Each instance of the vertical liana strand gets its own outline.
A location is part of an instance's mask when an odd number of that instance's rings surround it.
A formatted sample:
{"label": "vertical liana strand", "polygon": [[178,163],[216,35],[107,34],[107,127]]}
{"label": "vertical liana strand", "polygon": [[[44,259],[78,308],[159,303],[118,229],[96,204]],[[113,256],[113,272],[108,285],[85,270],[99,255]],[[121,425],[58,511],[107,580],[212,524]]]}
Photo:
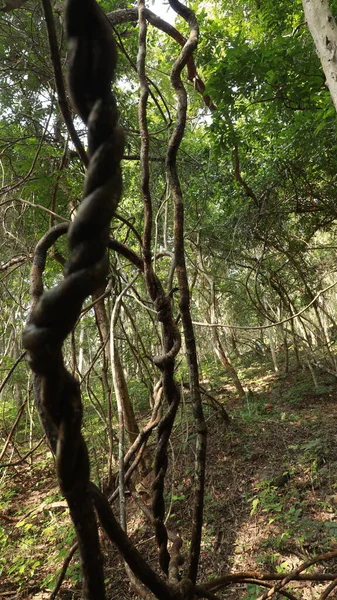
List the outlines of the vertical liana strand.
{"label": "vertical liana strand", "polygon": [[94,0],[68,0],[66,7],[66,28],[69,46],[69,67],[68,78],[70,95],[75,109],[88,127],[88,154],[90,160],[84,188],[83,199],[75,219],[70,226],[68,237],[70,253],[63,281],[56,287],[42,294],[32,312],[23,334],[23,345],[27,349],[30,366],[39,379],[40,400],[54,438],[53,448],[56,454],[56,467],[60,488],[67,501],[78,539],[83,577],[83,599],[88,600],[105,600],[103,564],[99,543],[97,525],[92,501],[88,452],[81,432],[82,414],[82,401],[78,382],[65,368],[62,350],[63,343],[78,319],[84,300],[100,286],[104,284],[108,270],[107,246],[109,241],[109,225],[117,206],[121,193],[121,177],[120,162],[123,151],[123,134],[117,124],[118,114],[115,100],[110,88],[116,65],[116,50],[108,21]]}
{"label": "vertical liana strand", "polygon": [[138,115],[141,139],[140,159],[141,175],[141,185],[144,207],[143,253],[144,259],[144,268],[148,271],[152,271],[151,243],[152,231],[152,204],[149,184],[150,180],[149,163],[149,136],[147,120],[147,108],[149,92],[148,84],[146,76],[146,54],[147,32],[147,26],[145,14],[145,4],[144,0],[138,0],[139,36],[139,43],[137,59],[137,69],[140,85],[140,96],[138,108]]}
{"label": "vertical liana strand", "polygon": [[[144,261],[144,272],[147,288],[151,298],[155,302],[158,296],[158,282],[154,275],[152,264],[151,239],[152,235],[152,203],[150,190],[149,149],[149,136],[147,120],[147,107],[149,91],[146,75],[146,58],[147,26],[145,14],[145,0],[138,0],[139,34],[139,46],[137,60],[137,69],[140,85],[140,96],[138,114],[141,139],[140,164],[141,168],[141,185],[144,207],[143,253]],[[155,472],[155,483],[153,493],[153,510],[156,539],[159,550],[159,561],[162,569],[167,574],[169,569],[168,536],[164,521],[165,514],[164,491],[164,483],[167,467],[167,452],[166,448],[170,431],[159,427],[157,451],[154,468]]]}
{"label": "vertical liana strand", "polygon": [[185,340],[192,405],[197,432],[195,473],[194,486],[195,490],[188,576],[194,585],[197,577],[199,561],[203,515],[206,452],[207,442],[207,430],[204,418],[199,383],[199,373],[195,339],[190,310],[190,296],[185,259],[184,236],[184,211],[183,198],[176,164],[177,154],[185,131],[187,107],[187,94],[181,79],[181,73],[197,46],[199,32],[197,20],[193,11],[176,0],[169,0],[170,7],[187,21],[190,29],[190,35],[174,65],[171,72],[171,82],[177,97],[177,113],[175,127],[168,144],[166,163],[169,184],[174,202],[174,237],[176,270],[179,288],[180,299],[179,303]]}
{"label": "vertical liana strand", "polygon": [[139,26],[139,48],[137,60],[137,69],[141,89],[139,105],[139,124],[141,136],[141,185],[144,207],[143,255],[144,259],[144,272],[147,289],[157,311],[157,318],[162,324],[163,355],[154,357],[154,362],[162,373],[163,394],[167,404],[167,408],[158,425],[157,434],[157,443],[154,467],[154,474],[152,506],[153,511],[156,540],[159,550],[159,562],[164,573],[168,576],[170,563],[170,555],[168,549],[168,535],[164,520],[165,516],[164,486],[168,465],[168,444],[180,400],[180,393],[174,379],[175,358],[180,348],[180,334],[172,314],[171,298],[164,293],[163,286],[153,270],[151,242],[152,236],[152,205],[150,189],[149,150],[149,135],[147,121],[147,104],[149,93],[146,71],[146,50],[147,28],[144,0],[138,0]]}

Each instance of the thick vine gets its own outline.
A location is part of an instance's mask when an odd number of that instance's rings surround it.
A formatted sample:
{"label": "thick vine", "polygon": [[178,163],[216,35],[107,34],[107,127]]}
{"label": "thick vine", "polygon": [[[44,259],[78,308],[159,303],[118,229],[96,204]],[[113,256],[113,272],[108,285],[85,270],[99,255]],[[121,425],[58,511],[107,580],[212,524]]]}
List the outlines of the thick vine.
{"label": "thick vine", "polygon": [[32,311],[23,336],[23,343],[28,352],[28,360],[38,379],[38,392],[42,410],[48,424],[49,440],[56,454],[56,469],[61,490],[67,501],[77,535],[82,565],[84,598],[99,600],[105,598],[103,567],[90,483],[90,472],[87,448],[81,432],[82,414],[81,396],[78,382],[65,368],[62,350],[63,343],[75,324],[85,299],[104,283],[108,270],[107,248],[109,241],[109,225],[117,206],[121,193],[121,177],[120,162],[123,152],[123,133],[117,124],[118,114],[115,100],[111,90],[111,84],[116,65],[116,51],[109,24],[94,0],[68,0],[66,7],[66,25],[69,47],[69,90],[74,107],[88,127],[88,145],[89,165],[84,188],[83,200],[76,217],[69,229],[68,238],[70,253],[63,281],[56,287],[42,294]]}

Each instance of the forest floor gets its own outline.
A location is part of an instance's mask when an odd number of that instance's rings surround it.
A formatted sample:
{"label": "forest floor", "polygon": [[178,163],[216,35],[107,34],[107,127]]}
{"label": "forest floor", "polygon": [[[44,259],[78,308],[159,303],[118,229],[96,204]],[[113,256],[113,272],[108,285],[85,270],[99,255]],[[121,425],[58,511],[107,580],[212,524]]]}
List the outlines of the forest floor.
{"label": "forest floor", "polygon": [[[239,401],[226,377],[202,382],[205,388],[223,403],[230,417],[230,424],[226,426],[205,395],[205,410],[209,433],[204,523],[199,580],[203,582],[229,572],[255,571],[274,573],[287,573],[311,557],[337,548],[337,382],[335,377],[318,373],[315,387],[309,372],[295,369],[286,374],[273,371],[258,361],[241,369],[241,375],[250,393]],[[7,474],[0,487],[0,598],[47,600],[55,582],[55,571],[60,569],[74,538],[64,503],[57,490],[49,453],[44,450],[33,469],[23,463]],[[188,541],[191,515],[195,434],[189,417],[190,409],[187,395],[182,405],[179,423],[174,432],[166,503],[170,510],[169,527],[177,529],[184,539]],[[122,562],[102,533],[102,542],[106,557],[105,569],[109,600],[136,598],[129,585]],[[129,532],[140,551],[156,569],[157,555],[151,526],[144,519],[138,506],[130,499],[128,506]],[[217,595],[232,600],[255,600],[264,590],[251,582],[228,587]],[[78,562],[73,559],[58,597],[63,600],[80,599]],[[296,597],[305,600],[318,600],[328,584],[302,580],[287,587]],[[337,558],[314,566],[308,573],[337,572]]]}

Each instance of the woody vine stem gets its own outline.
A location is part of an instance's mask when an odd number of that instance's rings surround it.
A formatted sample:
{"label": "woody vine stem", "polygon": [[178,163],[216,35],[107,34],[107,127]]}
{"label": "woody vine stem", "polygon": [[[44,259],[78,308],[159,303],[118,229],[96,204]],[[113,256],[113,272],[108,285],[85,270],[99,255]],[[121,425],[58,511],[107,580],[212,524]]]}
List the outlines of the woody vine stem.
{"label": "woody vine stem", "polygon": [[[118,124],[118,111],[111,87],[116,65],[117,54],[109,23],[95,0],[67,0],[65,15],[69,52],[68,87],[73,106],[88,128],[88,166],[82,201],[75,219],[71,224],[56,225],[42,239],[36,248],[31,275],[32,308],[23,336],[23,342],[34,377],[34,390],[36,405],[50,445],[56,455],[56,467],[60,488],[67,502],[77,535],[83,576],[83,597],[87,600],[105,600],[103,561],[98,536],[96,513],[107,535],[115,544],[136,577],[158,598],[186,599],[192,597],[199,557],[204,473],[205,432],[198,390],[198,378],[194,338],[190,328],[189,301],[182,233],[183,220],[182,201],[175,165],[177,151],[183,134],[186,109],[180,74],[196,44],[193,14],[176,1],[170,0],[171,6],[189,22],[192,33],[172,71],[172,83],[178,95],[178,120],[168,148],[167,167],[176,208],[175,259],[181,299],[180,308],[189,356],[191,387],[199,439],[197,458],[195,516],[192,528],[193,550],[189,564],[190,578],[180,581],[179,573],[181,540],[178,535],[171,536],[172,550],[168,552],[168,534],[164,522],[164,479],[167,466],[167,446],[179,400],[179,391],[174,380],[174,361],[180,347],[179,331],[172,314],[171,299],[165,292],[152,267],[151,250],[152,211],[148,182],[148,138],[146,118],[147,87],[145,73],[146,22],[144,16],[144,3],[139,0],[140,48],[138,67],[142,91],[140,114],[142,145],[142,186],[145,213],[143,258],[138,260],[163,330],[163,354],[152,359],[161,372],[161,381],[167,409],[158,425],[158,443],[155,461],[155,480],[153,488],[153,520],[159,552],[159,561],[165,578],[160,578],[143,559],[117,521],[106,498],[90,480],[90,468],[87,448],[81,432],[82,418],[82,403],[79,383],[65,367],[62,348],[65,340],[75,326],[85,299],[104,285],[108,271],[109,226],[120,200],[122,184],[120,162],[123,154],[124,136]],[[47,252],[56,239],[68,233],[69,256],[62,283],[44,293],[42,278]],[[43,0],[45,9],[49,1]]]}
{"label": "woody vine stem", "polygon": [[123,133],[117,124],[118,114],[115,99],[111,91],[111,85],[116,65],[116,51],[109,24],[94,0],[68,0],[66,7],[66,27],[69,46],[69,89],[73,105],[88,128],[88,146],[89,164],[84,189],[82,202],[75,219],[69,228],[68,239],[70,254],[63,281],[56,287],[41,294],[31,312],[28,323],[23,334],[23,344],[28,352],[28,359],[37,381],[41,419],[46,424],[49,441],[56,455],[56,467],[60,488],[67,501],[77,535],[81,558],[83,575],[83,598],[105,598],[103,565],[93,504],[88,454],[86,445],[81,432],[82,414],[82,401],[78,382],[65,368],[62,351],[64,341],[75,325],[85,299],[104,283],[108,270],[107,248],[109,240],[109,225],[117,207],[121,192],[121,177],[120,162],[123,152]]}
{"label": "woody vine stem", "polygon": [[[176,321],[173,317],[170,294],[166,294],[153,268],[151,243],[152,235],[152,209],[149,179],[149,136],[146,113],[149,90],[146,74],[146,18],[152,18],[143,0],[138,0],[139,30],[139,51],[137,64],[141,90],[139,113],[141,140],[141,167],[144,210],[143,257],[136,255],[134,251],[117,241],[109,239],[109,226],[120,199],[122,185],[120,163],[123,154],[124,136],[118,124],[118,111],[111,87],[116,65],[117,54],[109,22],[94,0],[66,0],[66,28],[69,45],[69,90],[73,106],[88,128],[88,168],[81,205],[73,222],[56,225],[45,234],[36,246],[31,273],[32,308],[22,340],[34,375],[34,392],[36,405],[50,445],[55,454],[57,474],[61,490],[67,502],[76,532],[83,574],[83,599],[88,600],[105,600],[103,561],[98,536],[96,513],[107,536],[117,547],[133,574],[145,587],[144,596],[168,600],[217,599],[216,592],[237,582],[254,583],[271,588],[260,600],[278,593],[290,598],[295,596],[283,589],[291,580],[332,581],[320,597],[324,600],[337,587],[337,573],[302,573],[311,565],[336,558],[337,550],[312,558],[287,575],[254,572],[229,574],[197,586],[201,535],[205,476],[206,428],[202,410],[196,349],[190,310],[190,298],[186,271],[183,228],[184,208],[176,161],[186,122],[187,98],[180,74],[186,65],[191,73],[192,54],[198,43],[198,26],[194,13],[178,0],[168,0],[171,6],[189,25],[189,39],[179,38],[183,47],[171,71],[171,83],[177,98],[176,123],[169,140],[166,159],[167,178],[174,204],[174,266],[178,282],[179,306],[187,353],[190,391],[197,433],[193,512],[190,549],[185,579],[181,579],[182,541],[178,534],[168,531],[165,522],[164,481],[168,462],[167,447],[180,397],[174,377],[175,358],[180,348],[180,335]],[[79,383],[65,367],[62,349],[64,341],[75,325],[85,299],[105,284],[108,268],[108,246],[125,256],[144,276],[148,292],[162,327],[162,355],[152,358],[161,375],[159,387],[166,403],[161,419],[157,418],[159,403],[155,407],[152,420],[141,433],[125,457],[126,466],[153,428],[157,424],[157,448],[155,457],[152,514],[162,576],[153,571],[134,546],[115,517],[108,500],[91,481],[87,447],[81,432],[82,418],[82,404]],[[44,292],[42,278],[48,250],[61,235],[68,236],[70,254],[63,281],[53,289]],[[56,47],[49,0],[42,0],[52,49]],[[59,80],[58,94],[62,96],[63,89]],[[77,144],[80,155],[85,151]]]}

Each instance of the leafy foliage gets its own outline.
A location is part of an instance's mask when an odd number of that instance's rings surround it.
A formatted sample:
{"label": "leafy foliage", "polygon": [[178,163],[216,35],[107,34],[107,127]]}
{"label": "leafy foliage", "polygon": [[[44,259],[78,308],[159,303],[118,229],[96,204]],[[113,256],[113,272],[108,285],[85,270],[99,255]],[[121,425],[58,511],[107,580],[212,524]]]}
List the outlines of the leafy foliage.
{"label": "leafy foliage", "polygon": [[[277,427],[299,425],[298,411],[311,402],[330,397],[337,377],[336,266],[336,116],[312,40],[304,22],[301,1],[242,0],[235,2],[189,2],[200,22],[201,38],[195,58],[199,74],[213,103],[211,112],[205,107],[197,86],[185,81],[189,100],[187,127],[179,155],[179,173],[184,194],[186,258],[206,412],[211,423],[216,413],[213,395],[221,406],[232,401],[236,393],[228,374],[230,364],[247,391],[234,422],[250,435],[273,412],[277,394],[287,406],[277,416]],[[1,434],[4,445],[22,406],[26,403],[3,456],[4,464],[17,462],[41,477],[42,488],[48,480],[44,471],[51,457],[43,445],[21,462],[22,457],[40,443],[43,433],[34,408],[32,379],[21,357],[21,329],[29,314],[29,272],[36,243],[52,225],[71,219],[81,200],[84,171],[61,117],[41,3],[29,0],[20,9],[1,14],[0,39],[1,88],[0,93],[1,266],[0,365],[1,378],[9,377],[1,392],[2,410]],[[150,90],[148,116],[153,229],[153,269],[172,300],[174,317],[179,324],[180,309],[174,267],[174,210],[165,168],[166,143],[172,132],[176,101],[168,73],[178,53],[178,43],[154,27],[148,28],[147,63]],[[115,335],[132,411],[139,429],[146,425],[153,405],[158,374],[152,359],[161,353],[161,328],[142,276],[135,277],[137,269],[123,254],[111,253],[108,283],[104,304],[109,327],[116,297],[134,280],[123,300]],[[66,347],[66,363],[80,379],[85,408],[85,429],[95,482],[110,493],[118,470],[118,414],[112,382],[108,345],[97,328],[98,314],[90,298]],[[134,22],[116,25],[114,30],[121,49],[115,86],[121,123],[127,135],[123,172],[124,184],[120,215],[111,225],[111,237],[141,256],[144,210],[140,188],[138,103],[139,85],[137,74],[138,27]],[[41,516],[15,513],[14,539],[5,530],[0,532],[0,567],[12,585],[25,589],[38,579],[50,590],[74,537],[66,516],[45,508]],[[333,522],[324,512],[323,526],[314,522],[306,493],[293,486],[280,490],[268,477],[246,493],[247,519],[265,519],[271,533],[264,546],[279,554],[291,540],[304,547],[317,533],[321,550],[329,547],[337,536]],[[182,457],[183,470],[173,480],[165,498],[179,524],[189,512],[191,473],[188,458],[192,459],[196,435],[193,426],[187,363],[182,352],[175,369],[184,404],[177,418],[173,451]],[[287,446],[288,460],[280,467],[301,483],[295,464],[299,464],[310,484],[334,487],[326,466],[332,456],[322,431],[309,430],[310,435]],[[68,253],[67,243],[62,237],[49,252],[43,278],[46,289],[60,281]],[[212,512],[212,505],[223,511],[228,504],[207,494],[206,501],[205,561],[213,549],[216,517]],[[9,515],[18,492],[6,467],[3,472],[1,514]],[[62,14],[55,3],[54,16],[62,64],[66,62]],[[132,8],[125,0],[101,0],[104,12]],[[53,549],[45,570],[43,553],[37,549],[42,535]],[[254,460],[256,437],[245,444],[243,435],[244,460]],[[257,598],[262,589],[248,584],[245,599]],[[67,574],[75,586],[80,574],[77,562]],[[78,119],[73,120],[84,147],[87,135]],[[219,343],[228,362],[225,376],[219,361]],[[178,16],[176,26],[183,35],[188,35],[186,23]],[[270,383],[267,389],[255,381],[261,372]],[[61,500],[45,490],[45,502]],[[208,324],[217,325],[218,346]],[[292,385],[285,386],[288,370],[293,370]],[[274,562],[281,573],[287,569],[276,557]],[[12,561],[7,564],[10,543],[15,550]],[[248,395],[251,384],[259,391]]]}

